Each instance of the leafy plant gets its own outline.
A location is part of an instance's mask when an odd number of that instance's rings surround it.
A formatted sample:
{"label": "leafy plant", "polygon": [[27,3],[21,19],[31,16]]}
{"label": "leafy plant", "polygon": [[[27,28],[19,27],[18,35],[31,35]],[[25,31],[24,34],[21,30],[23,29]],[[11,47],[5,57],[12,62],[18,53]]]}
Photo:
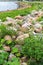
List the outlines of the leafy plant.
{"label": "leafy plant", "polygon": [[6,52],[2,51],[1,53],[0,51],[0,65],[3,64],[4,64],[5,60],[7,60],[9,54]]}
{"label": "leafy plant", "polygon": [[27,37],[24,41],[24,44],[22,50],[24,55],[26,55],[31,58],[31,57],[37,60],[38,61],[41,59],[43,59],[43,37],[42,37],[38,35],[35,36],[34,35],[30,36],[28,39]]}
{"label": "leafy plant", "polygon": [[15,58],[17,57],[13,58],[12,59],[12,60],[5,63],[4,65],[20,65],[20,63],[19,58]]}
{"label": "leafy plant", "polygon": [[12,49],[12,53],[17,53],[18,52],[18,48],[14,47]]}
{"label": "leafy plant", "polygon": [[28,65],[43,65],[43,60],[37,62],[36,60],[32,59],[30,59],[27,64]]}
{"label": "leafy plant", "polygon": [[37,21],[43,21],[43,16],[42,16],[38,18]]}

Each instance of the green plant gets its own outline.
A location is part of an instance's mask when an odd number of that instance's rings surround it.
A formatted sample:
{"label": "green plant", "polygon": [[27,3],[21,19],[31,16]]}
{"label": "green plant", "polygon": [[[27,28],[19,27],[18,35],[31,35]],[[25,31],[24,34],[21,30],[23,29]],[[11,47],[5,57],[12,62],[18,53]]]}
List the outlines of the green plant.
{"label": "green plant", "polygon": [[37,60],[38,61],[41,59],[43,59],[43,37],[39,36],[41,35],[37,35],[33,36],[35,35],[30,35],[30,37],[25,39],[24,42],[24,44],[22,50],[24,55],[26,55],[31,58],[31,57]]}
{"label": "green plant", "polygon": [[3,65],[5,61],[6,60],[7,60],[9,54],[6,52],[2,51],[1,53],[0,51],[0,65],[2,64]]}
{"label": "green plant", "polygon": [[12,49],[13,45],[14,47],[16,43],[15,39],[13,42],[13,40],[11,41],[12,40],[6,40],[4,44],[7,45],[9,45]]}
{"label": "green plant", "polygon": [[17,53],[18,52],[18,48],[14,47],[12,49],[12,53]]}
{"label": "green plant", "polygon": [[32,59],[30,59],[27,64],[28,65],[43,65],[43,60],[37,62],[36,60]]}
{"label": "green plant", "polygon": [[20,65],[20,63],[19,58],[14,57],[13,59],[12,57],[12,60],[5,63],[4,65]]}
{"label": "green plant", "polygon": [[39,21],[43,21],[43,15],[42,17],[40,17],[36,20]]}
{"label": "green plant", "polygon": [[5,41],[5,39],[1,39],[0,42],[2,45]]}
{"label": "green plant", "polygon": [[[16,32],[15,31],[8,28],[8,26],[5,26],[5,25],[0,25],[0,38],[5,36],[5,35],[11,35],[11,36],[15,34],[16,35]],[[8,29],[7,28],[8,28]]]}

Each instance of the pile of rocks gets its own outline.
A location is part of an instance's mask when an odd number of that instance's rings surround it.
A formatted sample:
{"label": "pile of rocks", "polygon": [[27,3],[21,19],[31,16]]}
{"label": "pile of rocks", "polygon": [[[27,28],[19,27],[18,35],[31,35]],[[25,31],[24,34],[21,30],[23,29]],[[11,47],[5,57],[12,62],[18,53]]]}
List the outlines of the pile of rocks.
{"label": "pile of rocks", "polygon": [[[40,10],[38,11],[33,10],[31,14],[29,14],[26,16],[20,16],[20,15],[15,17],[15,19],[8,17],[6,17],[6,21],[4,22],[0,22],[0,25],[5,25],[9,27],[6,29],[11,29],[17,32],[17,35],[12,35],[12,37],[9,35],[7,35],[3,38],[6,40],[16,40],[17,41],[17,45],[14,47],[16,47],[20,50],[19,51],[21,50],[20,45],[22,45],[25,38],[29,37],[29,32],[34,33],[32,34],[37,34],[38,33],[43,34],[42,30],[43,32],[43,24],[42,26],[43,21],[42,23],[37,21],[38,18],[42,16],[43,16],[43,11]],[[7,51],[5,52],[11,51],[11,48],[9,46],[5,45],[3,45],[4,51]],[[23,59],[22,57],[20,63],[21,61],[21,65],[26,65],[28,64],[24,61],[26,58],[27,57],[23,57]],[[9,59],[10,61],[12,57],[15,57],[15,55],[11,53],[10,52]],[[22,63],[22,61],[23,61],[23,62]]]}

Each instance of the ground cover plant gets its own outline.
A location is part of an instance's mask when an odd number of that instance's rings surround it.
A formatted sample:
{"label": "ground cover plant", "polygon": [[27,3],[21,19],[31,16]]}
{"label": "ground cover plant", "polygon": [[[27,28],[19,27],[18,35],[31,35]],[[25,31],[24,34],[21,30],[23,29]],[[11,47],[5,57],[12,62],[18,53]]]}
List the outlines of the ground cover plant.
{"label": "ground cover plant", "polygon": [[[43,60],[43,37],[37,36],[38,35],[34,36],[33,35],[28,38],[24,40],[23,52],[24,54],[25,55],[31,58],[32,60],[33,58],[33,64],[32,65],[34,64],[34,59],[36,60],[35,63],[37,61],[38,63],[38,60],[40,64],[40,60]],[[35,64],[37,65],[37,63]],[[31,63],[30,62],[30,64],[31,64]]]}

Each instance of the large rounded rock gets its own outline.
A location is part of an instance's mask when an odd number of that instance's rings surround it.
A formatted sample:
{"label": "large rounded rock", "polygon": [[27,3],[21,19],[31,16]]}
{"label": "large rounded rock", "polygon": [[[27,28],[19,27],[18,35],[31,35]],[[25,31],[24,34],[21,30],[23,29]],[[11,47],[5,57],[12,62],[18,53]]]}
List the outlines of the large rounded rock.
{"label": "large rounded rock", "polygon": [[18,36],[16,40],[25,40],[23,39],[29,37],[29,34],[25,34]]}
{"label": "large rounded rock", "polygon": [[16,40],[19,44],[23,44],[24,39],[30,36],[28,35],[30,34],[24,34],[19,36],[18,36]]}

